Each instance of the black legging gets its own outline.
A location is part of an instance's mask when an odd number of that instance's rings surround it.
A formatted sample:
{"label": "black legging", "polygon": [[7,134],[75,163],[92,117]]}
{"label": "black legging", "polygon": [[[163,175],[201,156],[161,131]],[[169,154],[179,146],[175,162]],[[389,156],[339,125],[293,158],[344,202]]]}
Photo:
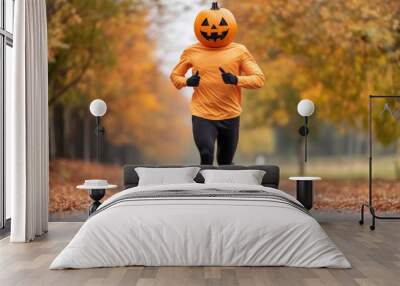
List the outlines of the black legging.
{"label": "black legging", "polygon": [[238,143],[240,122],[240,117],[224,120],[210,120],[202,118],[196,116],[192,116],[193,130],[194,141],[200,153],[201,161],[201,165],[213,165],[214,159],[214,151],[215,141],[217,141],[217,159],[218,165],[232,165],[233,160]]}

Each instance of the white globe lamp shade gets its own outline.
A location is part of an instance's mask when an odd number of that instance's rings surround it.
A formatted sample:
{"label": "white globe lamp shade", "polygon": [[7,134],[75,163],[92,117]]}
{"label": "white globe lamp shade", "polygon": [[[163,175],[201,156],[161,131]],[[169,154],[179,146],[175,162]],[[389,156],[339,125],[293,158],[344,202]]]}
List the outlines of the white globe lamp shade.
{"label": "white globe lamp shade", "polygon": [[90,105],[90,111],[93,116],[97,117],[101,117],[105,115],[107,111],[107,107],[106,103],[102,100],[98,99],[94,100],[93,100]]}
{"label": "white globe lamp shade", "polygon": [[309,117],[313,115],[315,111],[315,107],[314,103],[310,100],[306,99],[299,102],[297,109],[299,114],[304,117]]}

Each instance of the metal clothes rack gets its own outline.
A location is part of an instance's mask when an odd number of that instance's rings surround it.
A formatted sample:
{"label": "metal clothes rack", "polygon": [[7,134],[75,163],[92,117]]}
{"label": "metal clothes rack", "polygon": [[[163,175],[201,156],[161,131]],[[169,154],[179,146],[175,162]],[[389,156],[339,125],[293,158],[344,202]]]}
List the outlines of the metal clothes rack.
{"label": "metal clothes rack", "polygon": [[376,219],[385,220],[399,220],[400,216],[381,216],[376,214],[376,211],[373,205],[372,195],[373,187],[372,183],[373,179],[372,169],[373,153],[373,124],[372,120],[373,104],[374,100],[379,99],[384,99],[391,98],[400,99],[400,96],[392,96],[374,95],[370,95],[369,98],[369,199],[368,204],[363,204],[361,207],[361,218],[359,222],[362,226],[364,223],[364,208],[368,208],[372,217],[372,223],[370,226],[370,230],[375,230]]}

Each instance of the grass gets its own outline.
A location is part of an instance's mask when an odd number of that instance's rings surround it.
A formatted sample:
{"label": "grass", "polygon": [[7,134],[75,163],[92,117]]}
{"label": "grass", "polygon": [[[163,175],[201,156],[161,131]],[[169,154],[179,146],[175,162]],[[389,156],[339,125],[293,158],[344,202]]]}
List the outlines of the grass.
{"label": "grass", "polygon": [[[318,176],[328,179],[367,179],[369,171],[368,157],[343,157],[331,156],[333,157],[313,158],[310,159],[306,166],[306,171],[307,175]],[[373,172],[374,178],[388,180],[396,180],[396,167],[394,158],[391,156],[381,157],[383,156],[374,158],[373,163]],[[298,175],[298,165],[292,162],[282,161],[279,165],[281,168],[282,177],[285,178],[291,176]]]}

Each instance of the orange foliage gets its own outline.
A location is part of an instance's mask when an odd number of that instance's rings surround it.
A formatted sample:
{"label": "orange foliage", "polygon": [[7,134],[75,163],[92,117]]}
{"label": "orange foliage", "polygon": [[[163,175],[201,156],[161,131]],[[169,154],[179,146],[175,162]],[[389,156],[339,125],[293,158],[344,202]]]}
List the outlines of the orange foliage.
{"label": "orange foliage", "polygon": [[115,191],[108,191],[105,199],[114,193],[122,190],[122,167],[117,165],[104,165],[86,161],[74,160],[64,160],[58,159],[50,162],[50,177],[49,208],[49,212],[51,213],[63,211],[86,210],[92,201],[89,196],[87,190],[80,190],[76,189],[76,186],[81,184],[88,179],[106,179],[111,184],[116,184],[120,187]]}
{"label": "orange foliage", "polygon": [[[293,108],[288,109],[285,103],[274,103],[278,100],[290,102],[294,105],[302,98],[311,98],[317,103],[320,118],[338,126],[345,124],[357,128],[366,127],[367,109],[367,98],[369,94],[395,94],[400,86],[400,44],[399,28],[400,2],[396,0],[381,1],[377,0],[339,0],[335,1],[301,0],[282,1],[278,0],[257,0],[241,1],[225,0],[223,5],[232,10],[237,18],[239,27],[239,41],[244,42],[256,56],[266,70],[268,80],[266,88],[247,98],[252,108],[267,120],[275,111],[280,113],[275,123],[286,125],[288,116],[293,116]],[[278,74],[289,74],[289,79]]]}
{"label": "orange foliage", "polygon": [[[315,184],[314,189],[315,198],[314,199],[314,209],[318,210],[325,209],[334,209],[342,211],[353,211],[358,212],[362,203],[368,203],[368,193],[369,189],[368,180],[324,180]],[[395,213],[400,211],[400,198],[398,194],[398,190],[400,182],[395,180],[374,180],[374,185],[373,204],[379,212],[388,212]],[[292,182],[284,179],[281,184],[281,189],[295,196],[295,184]]]}
{"label": "orange foliage", "polygon": [[[122,167],[115,165],[102,165],[89,162],[69,160],[56,160],[50,162],[50,183],[49,206],[50,213],[62,211],[86,210],[91,201],[86,191],[82,190],[77,190],[76,186],[80,184],[86,179],[94,179],[103,178],[114,184],[118,184],[120,188],[116,191],[108,191],[106,198],[115,193],[121,190],[122,178]],[[355,211],[359,211],[360,203],[368,200],[368,180],[324,180],[315,184],[315,198],[314,209],[333,209]],[[395,181],[381,180],[376,180],[374,186],[374,204],[379,211],[394,212],[400,211],[400,198],[398,195],[399,182]],[[281,189],[293,195],[295,194],[295,183],[284,179],[281,184]]]}
{"label": "orange foliage", "polygon": [[114,64],[108,68],[99,67],[91,70],[83,82],[91,98],[102,98],[107,102],[109,110],[105,120],[108,141],[115,145],[131,145],[137,147],[147,160],[161,162],[174,160],[186,154],[185,146],[189,137],[189,118],[187,103],[184,97],[176,91],[158,69],[157,62],[153,54],[155,47],[148,34],[148,24],[146,14],[142,13],[134,16],[120,15],[108,22],[106,31],[115,53]]}

